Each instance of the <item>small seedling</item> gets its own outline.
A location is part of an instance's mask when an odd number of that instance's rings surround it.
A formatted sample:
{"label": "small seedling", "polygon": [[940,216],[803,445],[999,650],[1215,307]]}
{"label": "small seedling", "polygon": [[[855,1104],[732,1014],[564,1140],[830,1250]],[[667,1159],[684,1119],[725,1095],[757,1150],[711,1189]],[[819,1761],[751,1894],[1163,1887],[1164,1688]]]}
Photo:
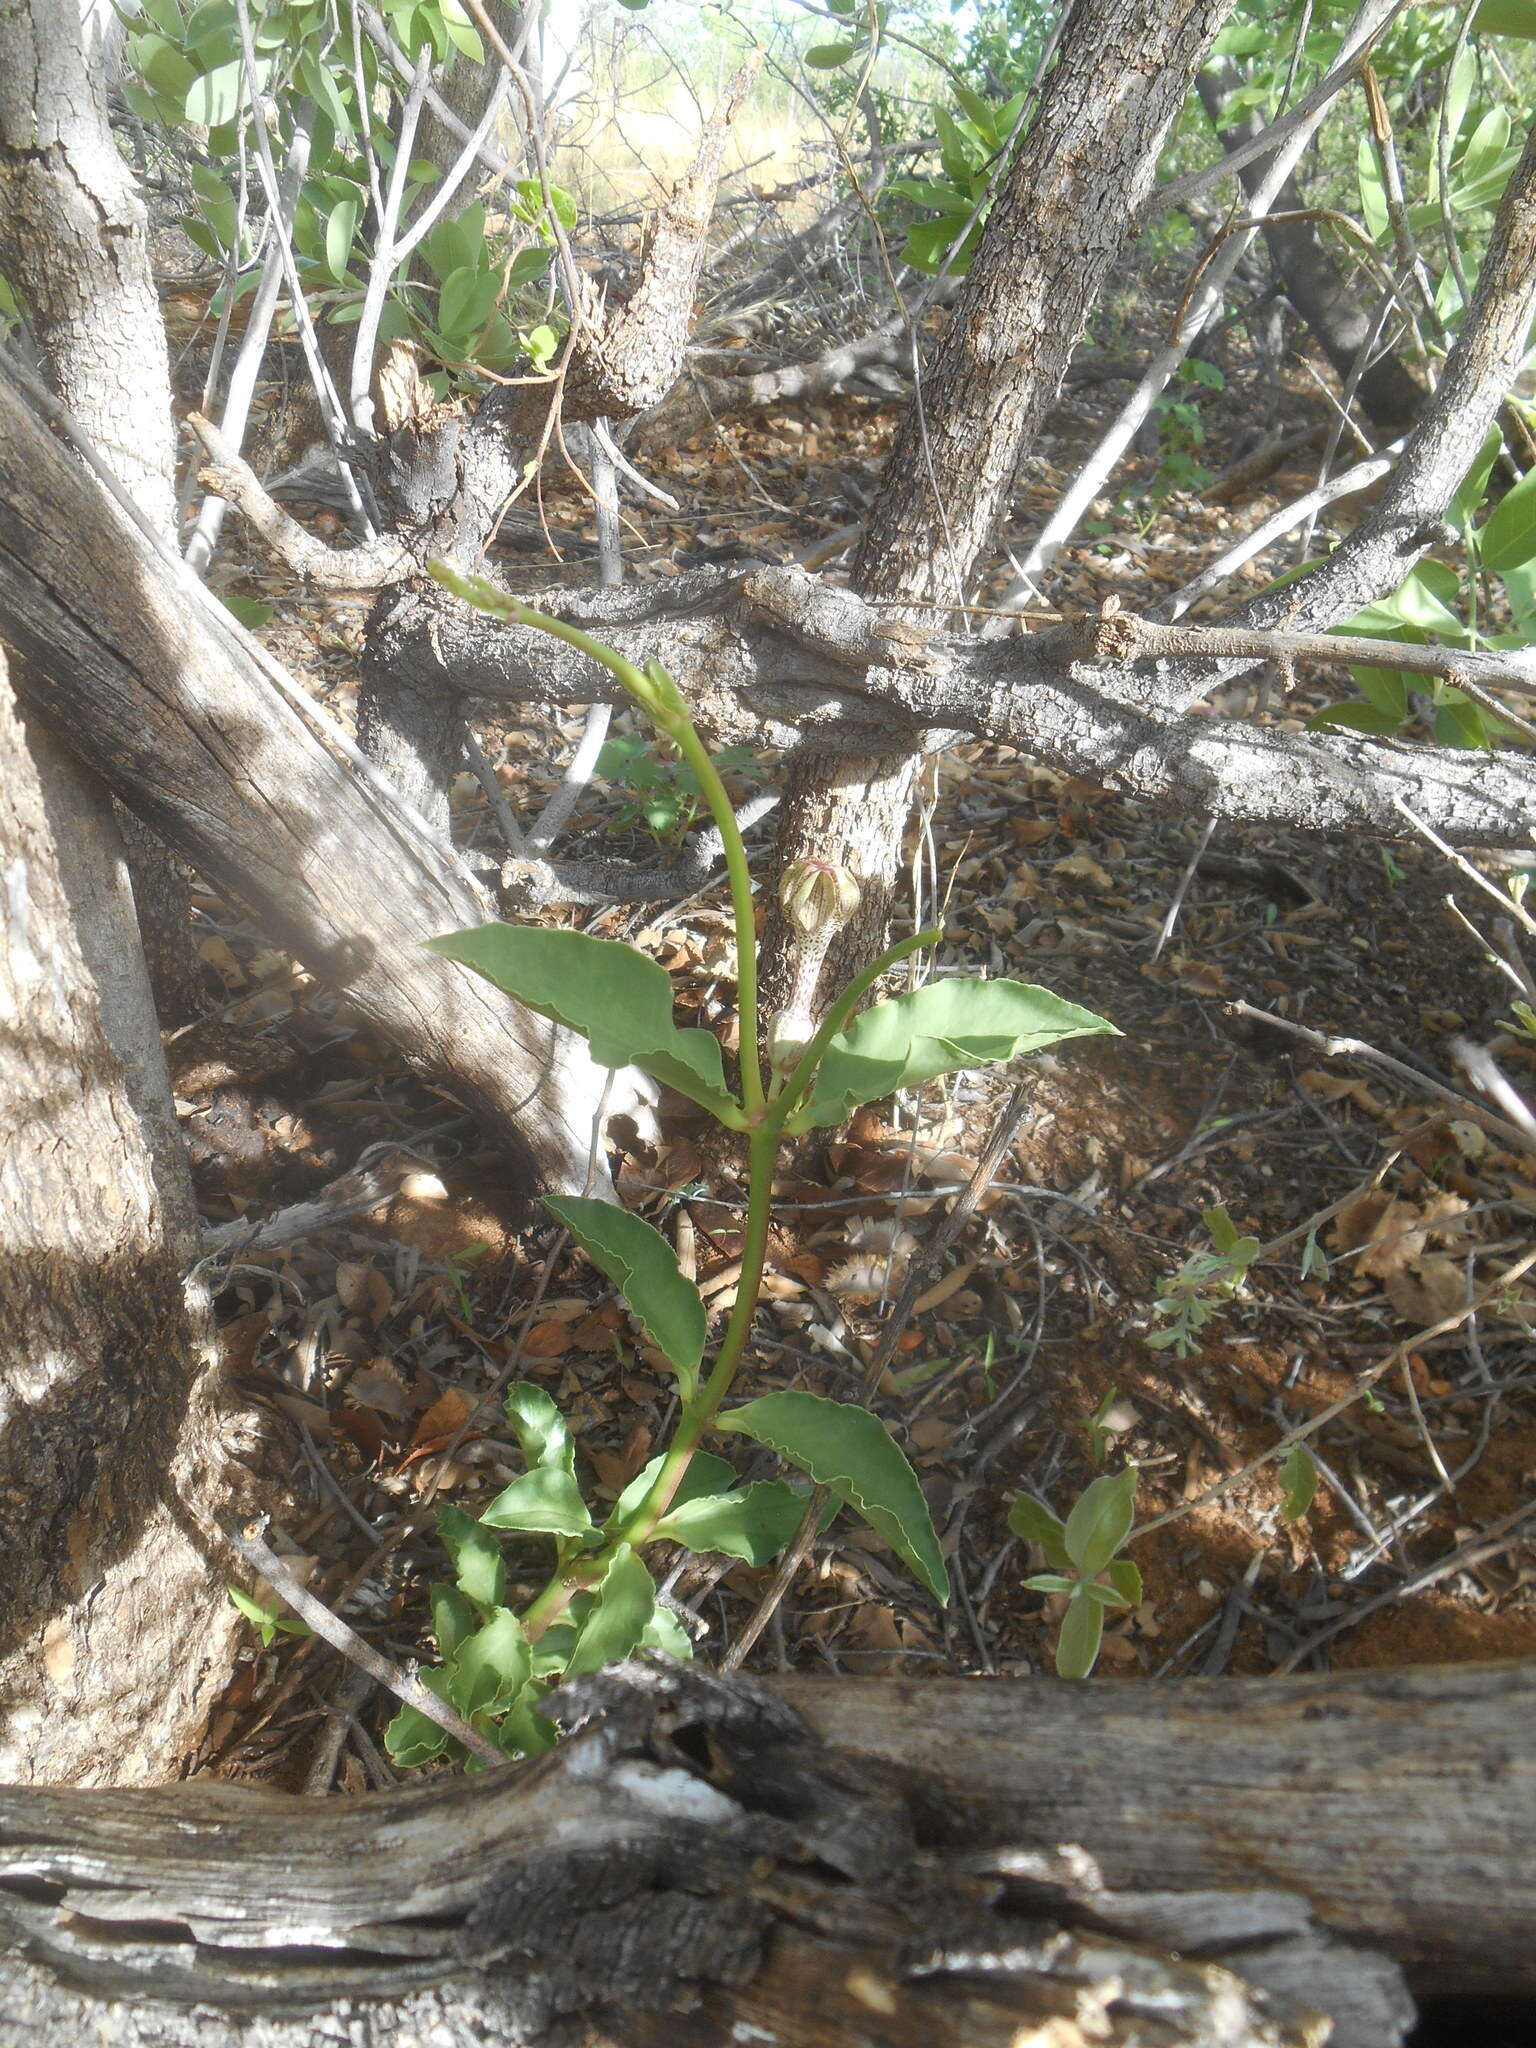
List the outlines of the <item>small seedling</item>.
{"label": "small seedling", "polygon": [[1052,1570],[1026,1578],[1025,1586],[1039,1592],[1066,1596],[1069,1603],[1059,1629],[1055,1660],[1057,1672],[1063,1678],[1085,1678],[1092,1672],[1099,1653],[1106,1609],[1134,1609],[1142,1600],[1142,1576],[1133,1562],[1118,1555],[1132,1533],[1138,1472],[1129,1464],[1118,1475],[1098,1477],[1085,1490],[1064,1523],[1037,1498],[1026,1494],[1016,1497],[1008,1516],[1010,1530],[1022,1540],[1038,1544]]}
{"label": "small seedling", "polygon": [[[642,1218],[598,1198],[551,1196],[546,1204],[620,1295],[675,1375],[680,1411],[671,1444],[635,1477],[606,1515],[588,1505],[570,1432],[549,1394],[529,1382],[508,1389],[505,1410],[526,1466],[475,1518],[453,1506],[439,1509],[438,1527],[454,1576],[431,1593],[440,1662],[422,1681],[511,1756],[536,1755],[556,1738],[538,1707],[552,1686],[648,1647],[686,1658],[690,1639],[659,1601],[644,1552],[658,1542],[764,1565],[789,1545],[804,1515],[810,1488],[777,1478],[744,1483],[730,1463],[701,1447],[707,1433],[768,1448],[870,1525],[941,1605],[948,1597],[947,1567],[922,1489],[901,1448],[872,1411],[796,1389],[727,1406],[747,1350],[767,1255],[774,1167],[783,1139],[844,1122],[856,1107],[945,1074],[1007,1061],[1066,1039],[1114,1031],[1105,1020],[1040,988],[1007,980],[944,979],[859,1012],[884,972],[940,936],[927,930],[890,948],[815,1016],[805,974],[771,1035],[759,1029],[753,884],[729,797],[671,676],[654,660],[641,668],[577,628],[524,606],[493,584],[432,564],[437,581],[482,611],[551,634],[601,664],[619,681],[692,775],[722,837],[737,943],[740,1079],[732,1088],[714,1035],[674,1023],[671,982],[661,965],[629,946],[571,930],[494,923],[432,940],[430,948],[586,1039],[598,1065],[642,1067],[745,1139],[750,1172],[736,1300],[709,1367],[706,1305],[664,1237]],[[781,878],[781,899],[811,959],[858,905],[858,885],[844,869],[804,860]],[[1072,1639],[1082,1645],[1104,1599],[1123,1604],[1115,1577],[1099,1582],[1125,1532],[1108,1544],[1096,1509],[1088,1526],[1079,1507],[1069,1527],[1071,1553],[1091,1559]],[[437,1724],[407,1706],[385,1732],[392,1761],[410,1766],[463,1752]],[[546,1585],[519,1613],[509,1605],[504,1539],[554,1548]]]}
{"label": "small seedling", "polygon": [[1200,1332],[1244,1285],[1250,1265],[1261,1249],[1259,1239],[1239,1235],[1224,1207],[1218,1205],[1202,1212],[1202,1219],[1211,1235],[1213,1250],[1193,1253],[1160,1289],[1152,1307],[1168,1327],[1146,1333],[1144,1340],[1150,1349],[1170,1349],[1182,1360],[1198,1349]]}
{"label": "small seedling", "polygon": [[[621,794],[623,800],[608,829],[614,835],[642,824],[660,844],[670,845],[684,837],[697,821],[706,804],[697,772],[674,752],[665,752],[641,737],[623,736],[607,741],[599,755],[596,772]],[[755,755],[746,747],[729,747],[709,757],[718,772],[732,772],[746,780],[761,780],[762,768]]]}
{"label": "small seedling", "polygon": [[1317,1493],[1320,1477],[1319,1470],[1313,1458],[1304,1445],[1298,1443],[1291,1448],[1280,1468],[1280,1480],[1286,1491],[1280,1512],[1286,1522],[1297,1522],[1306,1515]]}
{"label": "small seedling", "polygon": [[235,1586],[229,1585],[226,1589],[229,1599],[239,1612],[257,1628],[264,1647],[270,1647],[278,1633],[298,1636],[310,1635],[311,1631],[304,1621],[277,1608],[268,1609]]}

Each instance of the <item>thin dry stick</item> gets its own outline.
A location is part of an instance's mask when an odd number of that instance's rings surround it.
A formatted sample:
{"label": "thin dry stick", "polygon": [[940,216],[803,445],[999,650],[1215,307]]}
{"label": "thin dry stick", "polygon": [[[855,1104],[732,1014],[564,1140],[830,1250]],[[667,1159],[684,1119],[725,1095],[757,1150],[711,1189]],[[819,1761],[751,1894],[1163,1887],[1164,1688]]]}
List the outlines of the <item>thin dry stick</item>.
{"label": "thin dry stick", "polygon": [[1326,1058],[1347,1058],[1375,1064],[1408,1086],[1432,1095],[1454,1108],[1460,1116],[1481,1126],[1507,1147],[1529,1154],[1536,1150],[1536,1142],[1513,1124],[1411,1066],[1357,1038],[1327,1035],[1238,999],[1224,1005],[1229,1012],[1278,1028],[1312,1046]]}
{"label": "thin dry stick", "polygon": [[428,1689],[414,1673],[401,1670],[364,1640],[301,1583],[263,1538],[267,1517],[261,1517],[242,1525],[232,1519],[223,1524],[224,1535],[246,1560],[314,1632],[407,1705],[415,1709],[484,1762],[498,1766],[509,1761],[504,1753]]}
{"label": "thin dry stick", "polygon": [[1348,1393],[1282,1435],[1267,1451],[1216,1482],[1199,1495],[1136,1527],[1134,1540],[1173,1523],[1215,1502],[1330,1422],[1361,1398],[1371,1387],[1406,1360],[1415,1348],[1454,1331],[1503,1294],[1536,1263],[1535,1247],[1453,1315],[1413,1334],[1360,1376]]}
{"label": "thin dry stick", "polygon": [[[991,1139],[967,1185],[920,1258],[914,1262],[866,1369],[861,1395],[866,1402],[874,1394],[904,1332],[907,1323],[937,1261],[958,1236],[996,1176],[1013,1141],[1029,1099],[1027,1084],[1016,1084]],[[799,1528],[777,1567],[774,1578],[747,1623],[723,1656],[720,1669],[728,1674],[738,1669],[781,1604],[817,1533],[830,1496],[827,1486],[814,1487]]]}
{"label": "thin dry stick", "polygon": [[1527,1502],[1496,1522],[1489,1530],[1459,1546],[1445,1557],[1386,1590],[1324,1627],[1290,1654],[1270,1675],[1279,1678],[1290,1674],[1321,1646],[1377,1611],[1504,1551],[1523,1527],[1536,1518],[1536,1502]]}

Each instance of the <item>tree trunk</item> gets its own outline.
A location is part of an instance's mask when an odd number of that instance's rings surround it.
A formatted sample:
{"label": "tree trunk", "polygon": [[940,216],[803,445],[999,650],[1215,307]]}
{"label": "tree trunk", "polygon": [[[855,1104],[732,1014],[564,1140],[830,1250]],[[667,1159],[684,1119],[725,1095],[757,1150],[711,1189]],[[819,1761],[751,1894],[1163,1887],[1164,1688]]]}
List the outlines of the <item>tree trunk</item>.
{"label": "tree trunk", "polygon": [[[104,79],[116,61],[118,40],[74,0],[22,0],[0,16],[0,267],[16,291],[62,398],[108,465],[163,534],[176,536],[175,435],[171,412],[169,353],[148,256],[147,216],[109,127]],[[129,825],[115,858],[128,857],[139,924],[147,934],[151,977],[162,1021],[169,1027],[187,1021],[200,1008],[198,968],[191,937],[187,874],[165,846]],[[111,873],[103,866],[92,889],[104,902],[115,898]],[[138,938],[131,920],[120,935],[125,949]],[[70,801],[88,801],[85,786]]]}
{"label": "tree trunk", "polygon": [[0,903],[0,1297],[0,1778],[86,1784],[159,1782],[179,1768],[228,1676],[236,1622],[197,1524],[219,1497],[226,1469],[214,1380],[196,1342],[149,1155],[71,921],[52,836],[0,660],[0,869],[6,880]]}
{"label": "tree trunk", "polygon": [[0,381],[0,616],[18,656],[18,687],[51,730],[214,881],[250,908],[274,942],[289,947],[411,1058],[486,1115],[530,1181],[576,1191],[584,1184],[604,1078],[579,1043],[424,949],[428,938],[486,920],[490,908],[448,846],[414,827],[387,784],[364,779],[322,713],[270,679],[282,673],[181,566],[166,562]]}
{"label": "tree trunk", "polygon": [[[1262,234],[1287,298],[1341,379],[1348,380],[1371,342],[1374,321],[1338,268],[1313,219],[1265,220]],[[1425,398],[1424,389],[1395,352],[1386,349],[1362,371],[1355,388],[1361,406],[1389,439],[1411,427]],[[1219,58],[1200,71],[1196,84],[1202,103],[1223,144],[1229,149],[1251,140],[1265,124],[1261,110],[1252,107],[1231,122],[1223,118],[1223,104],[1241,81],[1230,58]],[[1279,191],[1273,210],[1276,214],[1305,214],[1309,202],[1294,176]],[[1245,190],[1251,192],[1262,182],[1269,159],[1259,158],[1238,172]]]}
{"label": "tree trunk", "polygon": [[[787,2048],[1131,2048],[1317,2048],[1316,2012],[1334,2018],[1333,2048],[1396,2048],[1412,2016],[1392,1953],[1407,1951],[1451,1982],[1531,1990],[1532,1677],[1528,1666],[1338,1682],[1169,1684],[729,1682],[659,1659],[577,1682],[545,1704],[574,1733],[537,1763],[355,1798],[313,1802],[198,1782],[147,1795],[0,1792],[0,1937],[18,1958],[0,1978],[0,2036],[58,2048],[85,2038],[109,2048],[307,2048],[321,2040],[530,2044],[583,2023],[628,2048],[766,2040]],[[1211,1840],[1247,1843],[1191,1876],[1190,1787]],[[1133,1884],[1098,1878],[1095,1827],[1147,1874]],[[1311,1905],[1276,1885],[1276,1859],[1304,1877]],[[1383,1954],[1344,1945],[1326,1924],[1340,1916]],[[832,1718],[847,1747],[826,1747],[813,1729]],[[1340,1880],[1329,1850],[1357,1831]],[[1214,1724],[1217,1765],[1200,1753]],[[1375,1885],[1356,1887],[1371,1852]]]}
{"label": "tree trunk", "polygon": [[[1015,155],[947,324],[892,450],[854,567],[853,585],[864,596],[907,600],[927,607],[965,600],[1010,494],[1021,454],[1056,396],[1095,299],[1130,236],[1153,180],[1159,147],[1232,0],[1167,0],[1129,13],[1118,0],[1077,0],[1032,125]],[[819,770],[808,761],[793,772],[780,815],[778,862],[810,857],[845,864],[860,878],[865,893],[855,920],[834,942],[824,974],[835,988],[877,951],[901,865],[901,839],[917,771],[915,760],[881,756]],[[782,1005],[795,975],[792,934],[770,906],[767,1006]]]}

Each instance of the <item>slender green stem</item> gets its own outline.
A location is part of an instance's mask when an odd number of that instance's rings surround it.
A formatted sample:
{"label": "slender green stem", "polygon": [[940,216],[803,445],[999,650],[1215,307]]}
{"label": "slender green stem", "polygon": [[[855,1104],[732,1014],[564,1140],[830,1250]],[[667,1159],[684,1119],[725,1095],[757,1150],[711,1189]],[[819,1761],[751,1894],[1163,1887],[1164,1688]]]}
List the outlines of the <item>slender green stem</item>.
{"label": "slender green stem", "polygon": [[599,1584],[620,1546],[640,1547],[648,1540],[669,1509],[698,1445],[727,1397],[746,1350],[759,1295],[768,1242],[773,1171],[781,1136],[777,1127],[758,1126],[750,1132],[749,1191],[737,1293],[724,1337],[707,1381],[684,1408],[674,1440],[649,1491],[622,1530],[599,1551],[554,1576],[522,1616],[523,1631],[533,1641],[565,1612],[574,1596]]}
{"label": "slender green stem", "polygon": [[842,1029],[872,985],[894,965],[915,952],[936,944],[942,935],[939,928],[929,928],[891,946],[855,978],[835,1000],[769,1106],[769,1123],[776,1129],[782,1129],[820,1063],[833,1037]]}
{"label": "slender green stem", "polygon": [[696,776],[721,836],[735,923],[738,980],[739,1050],[743,1104],[750,1114],[764,1107],[757,983],[757,947],[752,883],[748,859],[729,796],[709,754],[689,722],[670,734]]}

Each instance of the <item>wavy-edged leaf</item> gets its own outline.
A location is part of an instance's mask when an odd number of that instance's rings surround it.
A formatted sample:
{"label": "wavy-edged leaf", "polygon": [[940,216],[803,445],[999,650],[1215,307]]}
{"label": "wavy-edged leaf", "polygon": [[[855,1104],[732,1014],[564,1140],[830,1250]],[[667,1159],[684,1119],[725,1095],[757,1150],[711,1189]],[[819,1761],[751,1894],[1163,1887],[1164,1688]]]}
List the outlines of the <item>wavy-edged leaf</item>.
{"label": "wavy-edged leaf", "polygon": [[[739,1474],[727,1461],[706,1452],[695,1452],[675,1493],[670,1512],[687,1503],[706,1496],[728,1492],[739,1486]],[[650,1460],[622,1491],[605,1524],[605,1534],[617,1531],[636,1512],[660,1473],[664,1460],[663,1453]]]}
{"label": "wavy-edged leaf", "polygon": [[541,1466],[561,1469],[574,1476],[575,1458],[574,1444],[559,1409],[546,1391],[532,1382],[522,1381],[509,1386],[504,1397],[504,1411],[518,1439],[524,1458],[530,1469]]}
{"label": "wavy-edged leaf", "polygon": [[429,1596],[433,1619],[433,1631],[441,1658],[445,1663],[451,1660],[461,1643],[475,1632],[476,1614],[469,1601],[457,1588],[441,1583],[431,1585]]}
{"label": "wavy-edged leaf", "polygon": [[1057,1674],[1064,1679],[1080,1679],[1089,1676],[1096,1662],[1102,1638],[1104,1607],[1088,1597],[1073,1597],[1060,1626],[1055,1656]]}
{"label": "wavy-edged leaf", "polygon": [[1038,986],[1005,979],[946,978],[865,1011],[832,1039],[814,1083],[812,1098],[791,1120],[790,1129],[841,1122],[860,1104],[947,1073],[1010,1060],[1067,1039],[1119,1032],[1107,1020]]}
{"label": "wavy-edged leaf", "polygon": [[868,1410],[797,1390],[771,1394],[718,1416],[716,1427],[744,1434],[773,1449],[832,1492],[890,1542],[940,1605],[947,1604],[949,1593],[947,1571],[926,1500],[910,1464],[881,1421]]}
{"label": "wavy-edged leaf", "polygon": [[638,1647],[642,1649],[654,1649],[679,1661],[691,1661],[693,1657],[693,1644],[686,1628],[674,1613],[658,1603],[640,1639]]}
{"label": "wavy-edged leaf", "polygon": [[453,1564],[458,1590],[487,1618],[505,1599],[505,1564],[500,1544],[471,1516],[447,1502],[437,1508],[437,1534]]}
{"label": "wavy-edged leaf", "polygon": [[586,1197],[545,1197],[545,1205],[569,1229],[589,1258],[618,1288],[650,1339],[674,1365],[685,1400],[694,1397],[706,1336],[706,1311],[696,1286],[681,1273],[674,1250],[656,1229],[642,1218],[611,1203]]}
{"label": "wavy-edged leaf", "polygon": [[705,1496],[673,1507],[654,1532],[657,1540],[672,1540],[695,1552],[712,1552],[739,1558],[753,1565],[763,1565],[786,1547],[798,1528],[807,1504],[806,1496],[780,1481],[755,1482],[737,1491]]}
{"label": "wavy-edged leaf", "polygon": [[1067,1518],[1063,1535],[1070,1560],[1089,1577],[1105,1569],[1129,1535],[1134,1517],[1134,1500],[1139,1473],[1134,1465],[1128,1465],[1119,1474],[1097,1478],[1087,1487]]}
{"label": "wavy-edged leaf", "polygon": [[[384,1730],[385,1751],[391,1762],[403,1768],[416,1767],[434,1760],[451,1748],[461,1754],[460,1746],[435,1722],[410,1705],[403,1705]],[[449,1699],[449,1674],[445,1668],[422,1669],[419,1674],[422,1684],[446,1704]]]}
{"label": "wavy-edged leaf", "polygon": [[725,1084],[721,1048],[710,1032],[674,1025],[671,981],[662,966],[626,944],[573,931],[494,923],[431,939],[427,949],[468,966],[527,1006],[585,1036],[597,1063],[614,1069],[635,1062],[724,1121],[736,1121],[740,1111]]}
{"label": "wavy-edged leaf", "polygon": [[449,1698],[466,1719],[478,1713],[497,1714],[512,1706],[531,1676],[531,1650],[517,1615],[503,1607],[480,1629],[463,1641],[447,1666]]}
{"label": "wavy-edged leaf", "polygon": [[479,1519],[488,1528],[550,1534],[566,1538],[583,1537],[592,1532],[593,1524],[574,1476],[561,1467],[539,1466],[512,1482],[488,1504]]}
{"label": "wavy-edged leaf", "polygon": [[644,1562],[629,1545],[620,1545],[596,1592],[596,1604],[580,1630],[566,1665],[566,1677],[578,1677],[629,1656],[639,1645],[652,1620],[655,1607],[655,1588]]}

